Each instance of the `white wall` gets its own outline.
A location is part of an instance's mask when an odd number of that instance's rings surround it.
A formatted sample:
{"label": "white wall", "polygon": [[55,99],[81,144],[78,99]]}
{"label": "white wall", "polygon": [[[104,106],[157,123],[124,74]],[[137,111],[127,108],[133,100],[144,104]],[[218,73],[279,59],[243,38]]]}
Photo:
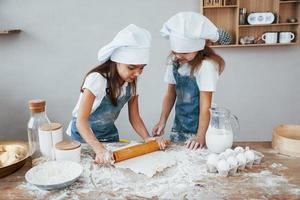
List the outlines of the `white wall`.
{"label": "white wall", "polygon": [[[140,112],[150,131],[159,117],[165,86],[163,82],[163,76],[165,68],[165,59],[169,51],[167,42],[159,36],[161,24],[178,11],[199,11],[200,4],[198,0],[85,0],[47,0],[43,1],[31,0],[1,0],[0,5],[0,29],[20,28],[24,31],[18,35],[0,36],[0,139],[27,139],[26,126],[29,115],[27,104],[28,100],[34,98],[43,98],[47,100],[47,112],[50,120],[61,122],[66,127],[71,117],[71,112],[77,100],[81,83],[85,73],[97,64],[96,54],[98,49],[111,40],[120,29],[131,23],[147,28],[151,32],[153,39],[153,46],[151,52],[151,63],[145,70],[141,81],[140,102]],[[220,106],[225,106],[240,118],[241,131],[238,140],[270,140],[272,127],[282,123],[300,123],[300,91],[299,87],[300,69],[300,45],[295,46],[279,47],[219,49],[216,50],[226,60],[226,68],[220,80],[215,98],[215,102]],[[138,138],[130,126],[127,117],[127,109],[123,109],[117,123],[122,138]],[[170,117],[168,127],[173,123],[173,113]]]}

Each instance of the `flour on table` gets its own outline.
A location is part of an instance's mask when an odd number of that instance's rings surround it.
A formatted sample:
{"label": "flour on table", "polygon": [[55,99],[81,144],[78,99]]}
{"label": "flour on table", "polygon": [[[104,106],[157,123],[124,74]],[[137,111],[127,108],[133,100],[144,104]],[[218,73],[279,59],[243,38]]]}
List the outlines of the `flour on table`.
{"label": "flour on table", "polygon": [[[172,152],[164,151],[156,151],[151,153],[140,156],[123,161],[114,164],[117,168],[128,169],[138,174],[143,174],[149,177],[153,177],[156,173],[161,172],[165,169],[172,166],[176,164],[176,153]],[[139,143],[131,143],[121,149],[126,148],[136,145]],[[118,150],[122,148],[117,148],[119,149],[112,149],[114,150]]]}
{"label": "flour on table", "polygon": [[[246,188],[256,192],[248,197],[254,199],[279,199],[278,194],[287,197],[300,195],[300,191],[299,186],[291,183],[282,175],[280,175],[282,170],[286,170],[284,165],[279,163],[270,163],[264,159],[262,169],[250,169],[235,176],[225,178],[213,173],[208,173],[206,167],[206,160],[210,152],[206,149],[200,149],[195,151],[189,150],[183,146],[175,145],[171,145],[164,153],[174,152],[177,157],[175,165],[166,169],[152,177],[136,173],[130,170],[111,166],[101,166],[94,163],[94,151],[87,145],[82,143],[82,152],[81,163],[84,170],[79,180],[70,186],[62,190],[48,191],[44,191],[29,183],[24,182],[16,187],[32,197],[30,199],[52,200],[77,199],[144,199],[148,198],[153,199],[236,199],[227,191],[233,191],[241,196],[249,195],[249,191],[244,189]],[[125,145],[119,143],[105,144],[107,149],[112,150]],[[12,193],[10,199],[17,199],[20,195]]]}
{"label": "flour on table", "polygon": [[157,172],[162,172],[163,170],[176,164],[176,158],[174,153],[167,152],[161,151],[158,151],[140,156],[116,163],[115,162],[115,166],[118,168],[129,169],[136,173],[138,173],[146,175],[146,176],[150,177],[154,176]]}

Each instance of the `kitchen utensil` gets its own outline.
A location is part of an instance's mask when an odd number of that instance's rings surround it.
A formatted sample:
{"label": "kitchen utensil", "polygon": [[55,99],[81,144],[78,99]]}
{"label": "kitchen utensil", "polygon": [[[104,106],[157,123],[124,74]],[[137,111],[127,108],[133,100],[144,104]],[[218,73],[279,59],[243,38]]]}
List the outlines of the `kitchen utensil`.
{"label": "kitchen utensil", "polygon": [[83,171],[83,167],[78,163],[69,161],[49,161],[36,166],[30,169],[25,175],[25,177],[26,181],[40,188],[40,189],[49,190],[61,189],[66,187],[70,185],[76,181],[79,178]]}
{"label": "kitchen utensil", "polygon": [[[124,160],[139,156],[159,150],[159,145],[156,140],[153,140],[146,143],[136,145],[122,149],[114,151],[113,154],[115,162],[119,162]],[[166,145],[170,145],[170,141],[166,141]]]}
{"label": "kitchen utensil", "polygon": [[287,155],[289,156],[300,157],[300,125],[288,125],[284,124],[286,125],[280,125],[276,127],[273,129],[272,140],[272,148],[276,149],[281,154]]}
{"label": "kitchen utensil", "polygon": [[220,153],[224,151],[228,148],[231,148],[233,143],[234,136],[238,135],[239,129],[239,123],[237,117],[231,113],[228,109],[219,107],[213,107],[211,108],[210,109],[210,123],[208,129],[206,133],[206,144],[209,150],[214,153]]}

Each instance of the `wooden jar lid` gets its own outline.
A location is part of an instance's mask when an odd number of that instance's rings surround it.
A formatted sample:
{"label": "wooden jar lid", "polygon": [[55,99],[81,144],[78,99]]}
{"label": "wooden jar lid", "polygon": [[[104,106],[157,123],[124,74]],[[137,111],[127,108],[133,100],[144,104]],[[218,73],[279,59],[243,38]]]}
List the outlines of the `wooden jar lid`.
{"label": "wooden jar lid", "polygon": [[29,106],[30,111],[36,113],[43,112],[45,111],[46,101],[41,99],[32,99],[34,100],[30,100],[28,104]]}
{"label": "wooden jar lid", "polygon": [[52,123],[48,124],[44,124],[39,127],[39,130],[44,131],[48,131],[48,132],[57,130],[61,128],[62,126],[62,124],[58,123]]}
{"label": "wooden jar lid", "polygon": [[64,140],[60,142],[58,142],[55,146],[55,148],[61,150],[72,150],[77,148],[80,147],[81,143],[80,145],[80,142],[73,140]]}

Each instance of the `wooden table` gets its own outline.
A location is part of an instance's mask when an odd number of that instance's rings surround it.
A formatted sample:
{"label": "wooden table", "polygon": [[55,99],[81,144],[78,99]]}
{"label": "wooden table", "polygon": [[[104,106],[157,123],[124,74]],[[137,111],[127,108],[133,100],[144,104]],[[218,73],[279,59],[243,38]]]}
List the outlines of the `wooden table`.
{"label": "wooden table", "polygon": [[[248,184],[246,178],[242,181],[237,177],[227,177],[220,180],[220,185],[216,185],[213,187],[220,187],[218,191],[227,193],[223,199],[296,199],[300,199],[300,159],[277,154],[275,150],[271,149],[271,142],[243,142],[235,144],[236,145],[248,146],[263,153],[265,157],[260,166],[251,169],[251,173],[257,171],[258,173],[270,167],[273,163],[280,164],[285,168],[279,169],[275,167],[272,173],[279,176],[283,176],[288,182],[279,187],[280,191],[276,194],[272,194],[265,190],[258,187],[254,187]],[[17,186],[25,182],[24,176],[31,166],[30,161],[26,161],[28,162],[18,171],[4,178],[0,179],[0,199],[8,200],[9,199],[39,199],[28,191]],[[79,199],[94,199],[98,196],[94,196],[90,193],[86,193],[79,196]],[[291,184],[296,187],[297,193],[291,193],[285,185]],[[200,183],[197,185],[200,189],[205,190],[208,183]],[[51,199],[52,192],[49,194],[40,199]],[[147,199],[140,197],[132,197],[135,199]],[[70,199],[70,197],[63,197],[60,199]]]}

